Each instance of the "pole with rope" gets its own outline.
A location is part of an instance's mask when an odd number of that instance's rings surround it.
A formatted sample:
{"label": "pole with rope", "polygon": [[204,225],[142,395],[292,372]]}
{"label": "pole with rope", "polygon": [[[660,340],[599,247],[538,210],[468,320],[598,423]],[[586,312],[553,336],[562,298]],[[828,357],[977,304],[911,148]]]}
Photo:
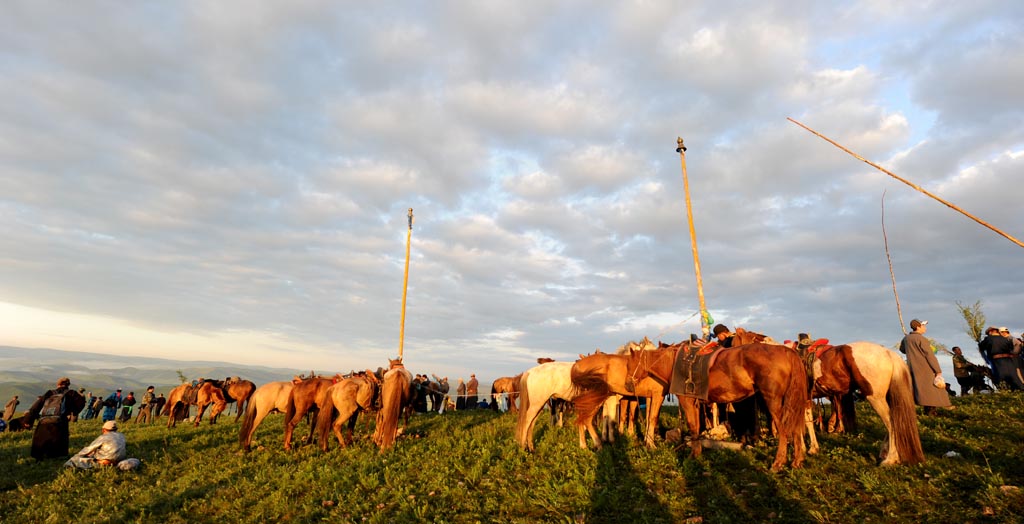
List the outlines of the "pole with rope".
{"label": "pole with rope", "polygon": [[413,208],[408,208],[408,224],[404,276],[401,313],[400,340],[399,343],[398,360],[403,360],[404,342],[404,334],[407,296],[407,292],[409,273],[410,252],[411,240],[411,236],[414,218],[413,215]]}
{"label": "pole with rope", "polygon": [[688,223],[696,278],[701,321],[701,329],[703,337],[706,339],[710,333],[709,318],[706,308],[703,290],[700,265],[690,197],[685,155],[686,148],[682,137],[677,137],[677,151],[680,156]]}

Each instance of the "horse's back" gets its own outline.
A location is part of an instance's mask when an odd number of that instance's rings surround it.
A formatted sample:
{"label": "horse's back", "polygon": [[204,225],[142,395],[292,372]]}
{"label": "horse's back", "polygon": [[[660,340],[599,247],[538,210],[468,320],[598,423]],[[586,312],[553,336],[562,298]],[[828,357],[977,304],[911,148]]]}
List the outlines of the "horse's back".
{"label": "horse's back", "polygon": [[524,373],[521,380],[525,380],[531,396],[540,394],[546,397],[554,396],[571,401],[573,388],[571,378],[571,372],[574,362],[548,362],[534,367]]}
{"label": "horse's back", "polygon": [[901,357],[895,352],[876,343],[865,341],[856,341],[849,344],[854,361],[861,373],[871,384],[875,390],[883,393],[888,390],[888,386],[895,371],[905,365]]}
{"label": "horse's back", "polygon": [[278,410],[283,412],[286,410],[289,397],[293,387],[292,381],[279,381],[267,383],[257,388],[253,394],[251,400],[256,407],[262,411]]}

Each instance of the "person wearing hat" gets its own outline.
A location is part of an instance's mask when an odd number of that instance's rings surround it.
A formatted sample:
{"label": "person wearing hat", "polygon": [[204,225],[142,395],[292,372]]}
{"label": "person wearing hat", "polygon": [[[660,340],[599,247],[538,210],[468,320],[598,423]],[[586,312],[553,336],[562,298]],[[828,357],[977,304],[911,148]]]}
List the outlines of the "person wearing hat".
{"label": "person wearing hat", "polygon": [[31,448],[31,456],[37,460],[67,456],[69,452],[69,418],[72,412],[77,412],[77,408],[73,408],[70,403],[66,401],[65,396],[70,390],[70,378],[62,377],[57,381],[55,389],[48,390],[35,401],[29,409],[26,415],[26,427],[29,427],[38,420],[33,436]]}
{"label": "person wearing hat", "polygon": [[118,388],[115,392],[110,394],[104,401],[104,411],[102,417],[103,422],[115,420],[118,411],[122,406],[123,401],[121,388]]}
{"label": "person wearing hat", "polygon": [[105,421],[102,427],[102,434],[72,457],[65,463],[65,467],[73,467],[83,469],[90,469],[96,466],[108,466],[115,465],[127,458],[126,439],[123,433],[118,432],[118,426],[116,420]]}
{"label": "person wearing hat", "polygon": [[[979,350],[990,364],[993,372],[993,380],[997,387],[1015,390],[1024,390],[1024,383],[1018,373],[1018,366],[1011,337],[1001,335],[1001,328],[989,327],[986,331],[986,336],[979,344]],[[1006,381],[1006,386],[999,385]]]}
{"label": "person wearing hat", "polygon": [[151,422],[152,418],[151,413],[154,406],[155,396],[154,392],[155,388],[152,385],[147,388],[146,392],[142,398],[139,413],[136,418],[136,423],[142,422]]}
{"label": "person wearing hat", "polygon": [[456,409],[457,411],[466,409],[466,385],[463,379],[460,377],[458,380],[456,391],[457,395],[456,400]]}
{"label": "person wearing hat", "polygon": [[470,379],[466,384],[466,393],[468,398],[466,402],[466,408],[474,408],[478,407],[478,388],[479,384],[475,374],[471,374]]}
{"label": "person wearing hat", "polygon": [[713,336],[717,339],[718,343],[721,347],[728,348],[732,347],[733,335],[728,327],[723,324],[717,324],[712,331]]}
{"label": "person wearing hat", "polygon": [[924,407],[925,414],[929,415],[934,414],[939,407],[948,408],[952,406],[945,388],[945,383],[939,363],[932,350],[930,341],[925,337],[928,321],[913,319],[910,324],[912,331],[905,336],[900,345],[900,351],[907,355],[907,361],[911,374],[914,392],[915,403]]}

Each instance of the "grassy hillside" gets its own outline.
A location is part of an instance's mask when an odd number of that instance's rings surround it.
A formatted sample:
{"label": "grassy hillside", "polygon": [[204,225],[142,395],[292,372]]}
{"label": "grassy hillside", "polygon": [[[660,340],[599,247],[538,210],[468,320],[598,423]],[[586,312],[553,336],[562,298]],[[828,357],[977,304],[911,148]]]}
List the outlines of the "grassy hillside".
{"label": "grassy hillside", "polygon": [[[741,451],[709,450],[697,461],[663,443],[652,452],[628,438],[598,451],[577,449],[574,428],[552,428],[543,418],[538,424],[536,453],[526,454],[513,444],[514,416],[486,411],[417,415],[393,450],[381,456],[367,439],[368,429],[360,421],[355,446],[341,450],[334,441],[328,454],[311,445],[287,453],[281,449],[281,415],[271,415],[257,431],[258,448],[247,454],[238,451],[238,426],[227,421],[197,428],[125,425],[130,455],[145,461],[138,472],[63,470],[60,460],[37,463],[29,457],[30,433],[0,434],[0,461],[6,474],[0,478],[0,512],[5,522],[193,522],[577,522],[581,523],[676,522],[868,523],[881,522],[1020,523],[1024,515],[1024,405],[1024,394],[1001,393],[956,400],[958,410],[921,418],[921,436],[929,461],[914,467],[878,468],[877,451],[884,432],[874,413],[863,403],[857,407],[862,430],[855,436],[822,436],[822,453],[809,459],[803,469],[770,474],[771,447],[754,447]],[[72,451],[99,435],[98,420],[73,424]],[[671,427],[676,419],[666,412],[661,425]],[[297,436],[309,431],[301,425]]]}

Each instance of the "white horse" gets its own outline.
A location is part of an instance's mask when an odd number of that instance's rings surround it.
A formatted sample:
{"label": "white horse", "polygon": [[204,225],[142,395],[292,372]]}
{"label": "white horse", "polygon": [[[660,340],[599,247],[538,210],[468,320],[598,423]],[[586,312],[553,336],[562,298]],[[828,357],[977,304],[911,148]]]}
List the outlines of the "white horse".
{"label": "white horse", "polygon": [[[834,365],[816,364],[814,372],[815,393],[831,396],[849,394],[855,389],[859,389],[885,425],[888,437],[881,447],[880,457],[883,465],[923,463],[925,459],[919,435],[909,367],[898,354],[880,345],[870,342],[860,341],[847,344],[850,348],[845,351],[841,345],[832,349],[842,352]],[[816,452],[818,448],[813,426],[808,417],[807,426],[811,440],[810,453]],[[852,406],[849,406],[847,416],[853,416]]]}
{"label": "white horse", "polygon": [[[521,404],[518,415],[515,438],[518,444],[524,449],[534,451],[533,433],[534,425],[546,402],[553,398],[571,402],[576,397],[576,388],[572,385],[571,376],[572,362],[547,362],[529,369],[520,376],[520,394]],[[590,431],[593,439],[597,440],[598,436],[593,426],[589,425],[586,429]],[[580,428],[580,440],[585,448],[585,437],[584,428]]]}

